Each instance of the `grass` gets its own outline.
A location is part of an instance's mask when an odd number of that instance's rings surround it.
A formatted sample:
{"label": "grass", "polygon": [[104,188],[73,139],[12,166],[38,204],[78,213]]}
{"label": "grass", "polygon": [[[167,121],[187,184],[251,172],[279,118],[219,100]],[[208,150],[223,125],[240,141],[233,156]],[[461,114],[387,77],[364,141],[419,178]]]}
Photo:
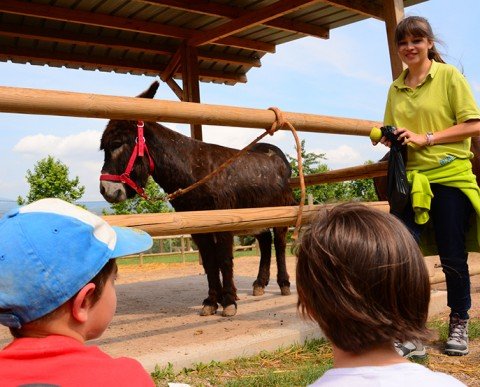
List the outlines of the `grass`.
{"label": "grass", "polygon": [[[183,263],[183,258],[180,253],[173,255],[161,255],[143,256],[143,263]],[[129,257],[125,258],[117,259],[117,263],[120,265],[139,265],[140,261],[139,257]],[[198,262],[198,252],[185,252],[185,262]],[[234,253],[234,257],[239,257],[257,255],[257,251],[243,251],[239,250]]]}
{"label": "grass", "polygon": [[[305,386],[316,380],[327,370],[332,367],[332,353],[331,346],[324,340],[314,340],[307,341],[302,345],[294,345],[271,352],[262,352],[256,356],[231,360],[224,362],[199,363],[190,368],[185,368],[178,372],[174,371],[174,366],[170,364],[163,368],[157,367],[151,376],[158,386],[167,386],[169,382],[184,383],[194,386],[257,387],[276,387]],[[455,365],[458,358],[441,355],[441,362],[438,362],[438,355],[429,357],[418,362],[437,371],[446,372],[458,377],[469,372],[469,365],[462,366],[465,362]],[[448,334],[448,322],[441,320],[434,320],[428,324],[431,329],[438,332],[438,341],[445,341]],[[469,326],[470,340],[480,339],[480,319],[471,319]],[[474,374],[474,378],[480,377]],[[479,368],[474,365],[473,369]]]}
{"label": "grass", "polygon": [[176,373],[172,364],[162,368],[158,367],[151,375],[158,386],[167,386],[168,382],[185,383],[195,386],[261,387],[268,386],[299,386],[311,383],[319,377],[332,366],[332,355],[330,345],[323,340],[311,340],[302,345],[294,345],[271,352],[262,352],[256,356],[231,360],[224,362],[199,363],[190,368],[185,368]]}

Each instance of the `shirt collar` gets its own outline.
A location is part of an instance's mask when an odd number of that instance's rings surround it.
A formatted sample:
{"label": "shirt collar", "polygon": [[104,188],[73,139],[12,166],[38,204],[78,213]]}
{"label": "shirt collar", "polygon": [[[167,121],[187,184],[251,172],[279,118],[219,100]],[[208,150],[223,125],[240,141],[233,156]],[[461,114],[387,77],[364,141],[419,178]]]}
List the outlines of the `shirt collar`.
{"label": "shirt collar", "polygon": [[[410,87],[405,85],[405,79],[408,73],[408,69],[404,69],[406,70],[403,70],[399,77],[393,82],[393,86],[397,88],[398,89],[406,89]],[[424,83],[427,79],[429,77],[433,79],[436,74],[438,70],[439,64],[434,60],[432,60],[432,63],[429,72],[426,77],[424,82],[421,83]]]}

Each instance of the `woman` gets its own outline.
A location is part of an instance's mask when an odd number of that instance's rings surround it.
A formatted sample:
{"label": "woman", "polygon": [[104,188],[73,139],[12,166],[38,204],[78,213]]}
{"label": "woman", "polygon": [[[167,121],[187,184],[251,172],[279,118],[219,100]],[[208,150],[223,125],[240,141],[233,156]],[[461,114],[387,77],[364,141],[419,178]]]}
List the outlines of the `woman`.
{"label": "woman", "polygon": [[[449,337],[445,346],[445,353],[449,355],[466,355],[468,351],[468,312],[471,306],[470,291],[470,282],[467,261],[466,237],[469,219],[473,211],[480,215],[480,191],[470,161],[473,156],[470,150],[471,136],[480,136],[480,112],[465,77],[454,67],[444,63],[435,46],[435,37],[428,21],[422,17],[413,16],[403,19],[397,26],[395,36],[398,54],[407,67],[390,86],[383,124],[395,126],[398,137],[407,147],[407,175],[411,188],[411,203],[400,217],[419,242],[423,225],[431,218],[438,252],[446,279],[448,305],[451,309]],[[419,355],[426,353],[420,344],[404,343],[398,349],[404,356]],[[386,138],[382,136],[381,143],[391,146]]]}

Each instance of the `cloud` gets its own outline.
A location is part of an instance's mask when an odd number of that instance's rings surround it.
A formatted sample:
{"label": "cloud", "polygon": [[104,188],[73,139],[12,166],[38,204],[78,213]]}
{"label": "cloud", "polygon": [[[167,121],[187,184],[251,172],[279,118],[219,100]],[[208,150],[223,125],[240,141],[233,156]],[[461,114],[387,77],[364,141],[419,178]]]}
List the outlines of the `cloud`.
{"label": "cloud", "polygon": [[[388,54],[388,50],[385,37],[379,36],[374,31],[370,31],[367,37],[364,29],[364,34],[360,37],[353,34],[347,35],[342,33],[333,40],[321,40],[310,38],[302,39],[284,50],[280,47],[274,61],[281,67],[287,67],[292,71],[316,78],[326,73],[371,83],[385,87],[391,83],[389,65],[385,58]],[[378,44],[383,43],[386,55],[375,59],[379,54]],[[375,44],[365,45],[365,40],[375,40]],[[305,57],[305,53],[308,53],[308,60],[298,59]],[[375,52],[372,47],[376,47]]]}
{"label": "cloud", "polygon": [[87,154],[98,151],[102,132],[91,130],[64,137],[41,134],[27,136],[20,139],[13,149],[13,151],[24,155],[37,156],[51,155],[58,158],[63,158],[74,159],[78,157],[83,157]]}
{"label": "cloud", "polygon": [[355,150],[349,145],[341,145],[336,148],[330,149],[322,149],[312,150],[316,153],[321,153],[325,154],[326,162],[330,168],[337,168],[342,166],[353,165],[359,164],[363,162],[363,158],[360,153]]}
{"label": "cloud", "polygon": [[480,83],[476,82],[472,82],[472,88],[475,90],[473,91],[480,92]]}

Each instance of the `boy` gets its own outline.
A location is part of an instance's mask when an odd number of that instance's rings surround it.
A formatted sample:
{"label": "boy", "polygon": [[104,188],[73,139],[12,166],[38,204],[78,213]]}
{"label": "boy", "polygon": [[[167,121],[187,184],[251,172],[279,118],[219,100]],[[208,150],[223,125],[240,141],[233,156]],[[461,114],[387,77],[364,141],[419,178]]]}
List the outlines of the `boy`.
{"label": "boy", "polygon": [[137,361],[127,358],[113,359],[96,347],[83,345],[86,341],[100,337],[112,320],[116,307],[116,295],[114,285],[117,269],[114,258],[147,250],[152,244],[151,236],[141,231],[110,226],[101,218],[77,206],[58,199],[43,199],[7,213],[0,221],[0,323],[9,327],[15,339],[0,352],[0,383],[2,387],[26,385],[73,386],[154,386],[152,379]]}
{"label": "boy", "polygon": [[399,355],[392,344],[396,341],[424,340],[428,335],[426,324],[430,294],[429,276],[421,253],[414,239],[402,223],[392,215],[371,209],[361,204],[349,203],[321,210],[318,217],[304,233],[297,251],[298,259],[296,277],[298,297],[298,306],[303,315],[317,322],[333,347],[334,366],[311,386],[367,386],[402,387],[410,385],[445,387],[464,386],[461,382],[448,375],[431,371],[422,365],[411,363]]}

